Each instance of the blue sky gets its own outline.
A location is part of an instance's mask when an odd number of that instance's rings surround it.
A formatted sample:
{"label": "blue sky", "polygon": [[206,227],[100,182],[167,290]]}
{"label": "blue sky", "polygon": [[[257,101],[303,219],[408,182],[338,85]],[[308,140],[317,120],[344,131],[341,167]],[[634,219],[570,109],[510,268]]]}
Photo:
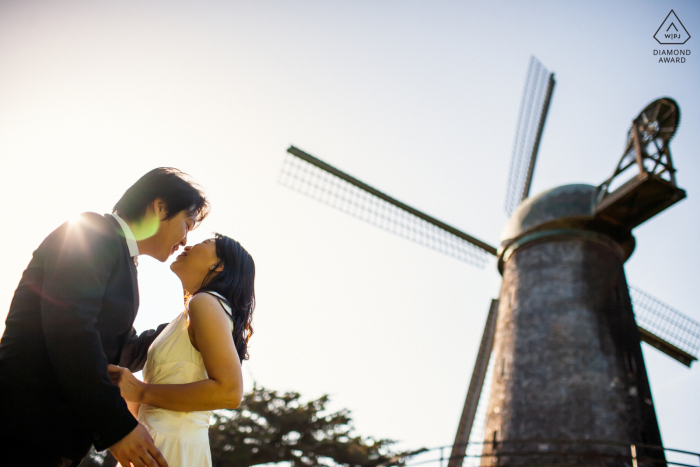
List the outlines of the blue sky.
{"label": "blue sky", "polygon": [[[637,249],[626,265],[628,281],[700,321],[695,289],[700,273],[699,220],[700,148],[700,52],[693,37],[683,47],[692,51],[685,64],[659,64],[652,51],[660,47],[652,36],[672,8],[692,35],[700,37],[700,8],[696,2],[456,2],[341,1],[255,2],[78,2],[4,1],[0,5],[0,148],[3,164],[1,191],[9,210],[1,235],[7,250],[0,278],[0,298],[5,310],[32,251],[51,230],[82,211],[107,212],[132,181],[156,166],[175,166],[191,174],[209,192],[214,208],[211,216],[190,238],[198,242],[217,230],[240,240],[256,259],[258,307],[250,361],[244,365],[248,389],[254,380],[273,389],[298,391],[311,398],[330,392],[335,406],[352,409],[359,433],[400,440],[407,447],[446,445],[453,439],[490,299],[497,296],[500,283],[494,260],[482,271],[365,224],[276,184],[287,146],[293,144],[394,197],[493,245],[507,221],[503,208],[511,150],[528,60],[533,53],[556,75],[557,83],[533,181],[532,194],[566,183],[599,184],[611,174],[622,152],[630,122],[651,100],[667,95],[677,100],[683,113],[679,130],[671,145],[679,184],[689,194],[686,199],[636,229]],[[700,384],[700,367],[686,368],[647,346],[643,347],[664,443],[669,446],[699,451],[700,404],[694,396]],[[140,330],[174,318],[181,310],[179,283],[166,266],[144,258],[140,266],[142,305],[136,325]]]}

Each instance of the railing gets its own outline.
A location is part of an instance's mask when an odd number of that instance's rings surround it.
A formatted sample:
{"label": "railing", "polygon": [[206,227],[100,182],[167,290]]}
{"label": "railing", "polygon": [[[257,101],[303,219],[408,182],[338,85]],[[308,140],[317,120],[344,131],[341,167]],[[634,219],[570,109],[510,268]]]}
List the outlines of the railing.
{"label": "railing", "polygon": [[[640,444],[633,445],[605,441],[534,439],[516,440],[477,443],[471,442],[469,446],[479,446],[496,449],[492,452],[481,452],[477,454],[465,454],[457,457],[456,465],[475,466],[492,466],[505,467],[509,465],[523,466],[529,464],[524,458],[533,458],[533,464],[542,465],[542,458],[552,458],[546,462],[547,466],[599,465],[604,466],[616,461],[634,467],[640,465],[694,467],[700,467],[700,453],[654,445]],[[446,467],[451,460],[452,444],[427,449],[417,454],[405,463],[405,467],[436,465]],[[695,463],[679,462],[680,457],[691,457]],[[605,449],[618,452],[600,452]],[[433,456],[428,459],[421,459],[426,456]],[[527,448],[528,444],[536,446]],[[655,451],[657,456],[651,455]],[[509,450],[504,448],[510,446]]]}

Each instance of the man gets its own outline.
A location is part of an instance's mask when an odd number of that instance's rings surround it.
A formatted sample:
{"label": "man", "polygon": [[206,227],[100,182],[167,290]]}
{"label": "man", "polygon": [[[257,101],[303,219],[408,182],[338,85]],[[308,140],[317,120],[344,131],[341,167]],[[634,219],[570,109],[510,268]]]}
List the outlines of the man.
{"label": "man", "polygon": [[49,235],[36,250],[14,294],[0,346],[0,465],[43,466],[77,466],[93,443],[97,451],[108,448],[123,466],[165,466],[166,462],[146,430],[130,413],[118,387],[112,384],[107,371],[107,364],[116,364],[139,372],[145,364],[147,349],[165,325],[137,336],[133,326],[139,303],[135,261],[139,254],[149,255],[162,262],[187,242],[187,233],[206,217],[210,208],[201,190],[187,180],[185,174],[173,168],[158,168],[146,174],[127,190],[111,214],[84,213],[79,221],[65,223]]}

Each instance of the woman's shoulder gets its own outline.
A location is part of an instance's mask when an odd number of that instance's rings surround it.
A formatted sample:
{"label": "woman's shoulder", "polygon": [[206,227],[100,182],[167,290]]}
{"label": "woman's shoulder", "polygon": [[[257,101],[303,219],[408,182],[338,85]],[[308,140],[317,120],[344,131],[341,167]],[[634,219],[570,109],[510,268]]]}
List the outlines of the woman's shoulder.
{"label": "woman's shoulder", "polygon": [[195,325],[200,320],[205,320],[209,322],[214,322],[222,326],[228,326],[232,325],[230,313],[225,307],[220,298],[210,293],[201,292],[194,295],[190,300],[188,306],[188,312],[190,319]]}
{"label": "woman's shoulder", "polygon": [[226,300],[215,292],[203,292],[196,293],[190,300],[188,306],[190,312],[193,310],[220,310],[225,311],[227,316],[231,314],[231,309]]}
{"label": "woman's shoulder", "polygon": [[199,309],[203,307],[209,307],[213,305],[216,305],[220,307],[218,304],[221,300],[216,296],[207,292],[199,292],[194,295],[188,302],[188,307],[190,310],[193,308]]}
{"label": "woman's shoulder", "polygon": [[210,298],[206,299],[212,303],[217,302],[221,304],[228,314],[231,314],[231,307],[229,302],[227,298],[226,298],[218,292],[209,290],[205,290],[196,294],[193,298],[200,296],[207,296]]}

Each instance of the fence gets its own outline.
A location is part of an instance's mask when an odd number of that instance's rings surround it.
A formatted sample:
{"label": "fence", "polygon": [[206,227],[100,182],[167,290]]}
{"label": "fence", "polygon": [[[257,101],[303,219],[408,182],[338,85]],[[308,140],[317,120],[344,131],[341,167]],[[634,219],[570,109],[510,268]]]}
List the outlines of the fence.
{"label": "fence", "polygon": [[[510,465],[569,466],[580,465],[593,466],[626,465],[630,467],[647,466],[667,466],[700,467],[700,453],[645,444],[632,445],[602,441],[583,441],[540,439],[530,439],[528,440],[511,440],[503,442],[468,443],[470,447],[482,448],[484,444],[497,449],[490,453],[479,450],[480,454],[468,454],[475,449],[466,450],[467,454],[459,456],[458,463],[465,467],[478,466],[491,466],[506,467]],[[422,466],[433,466],[446,467],[450,460],[452,444],[428,449],[414,456],[406,462],[405,467]],[[526,458],[530,458],[532,463],[528,462]],[[544,463],[543,459],[550,459]]]}

